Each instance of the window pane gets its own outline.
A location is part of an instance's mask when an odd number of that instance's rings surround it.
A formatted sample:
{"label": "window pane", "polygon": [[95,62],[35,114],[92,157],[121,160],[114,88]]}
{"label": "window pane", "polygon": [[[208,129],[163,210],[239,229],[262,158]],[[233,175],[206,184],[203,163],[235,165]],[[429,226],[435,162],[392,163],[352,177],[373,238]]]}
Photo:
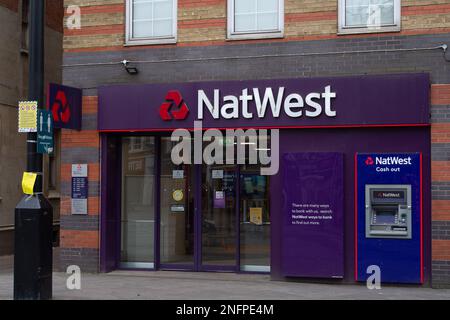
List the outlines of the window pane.
{"label": "window pane", "polygon": [[256,1],[258,0],[235,0],[235,13],[239,14],[240,13],[255,13],[256,11]]}
{"label": "window pane", "polygon": [[348,7],[361,6],[365,6],[369,5],[370,1],[368,0],[346,0],[346,6]]}
{"label": "window pane", "polygon": [[240,15],[236,15],[235,18],[235,31],[240,32],[252,31],[256,31],[256,14],[244,14]]}
{"label": "window pane", "polygon": [[345,16],[346,20],[346,26],[373,26],[390,24],[394,24],[394,0],[346,0]]}
{"label": "window pane", "polygon": [[148,19],[152,19],[153,13],[153,4],[150,2],[143,2],[135,1],[133,5],[133,20]]}
{"label": "window pane", "polygon": [[140,37],[149,37],[153,35],[153,31],[152,22],[140,21],[142,22],[135,22],[133,28],[133,37],[139,38]]}
{"label": "window pane", "polygon": [[235,31],[238,32],[251,32],[279,30],[279,0],[235,0]]}
{"label": "window pane", "polygon": [[133,32],[132,37],[139,38],[164,37],[168,37],[173,35],[173,13],[174,15],[173,7],[173,0],[133,0]]}
{"label": "window pane", "polygon": [[373,5],[386,5],[393,4],[393,0],[372,0],[369,2]]}
{"label": "window pane", "polygon": [[369,0],[346,0],[346,25],[351,26],[363,26],[367,25],[368,18]]}
{"label": "window pane", "polygon": [[347,26],[355,26],[366,25],[368,19],[367,8],[362,6],[361,7],[357,7],[347,8],[346,13],[346,22]]}
{"label": "window pane", "polygon": [[394,6],[392,5],[385,5],[381,7],[381,23],[384,24],[394,24]]}
{"label": "window pane", "polygon": [[258,12],[278,12],[278,0],[258,0]]}
{"label": "window pane", "polygon": [[264,13],[258,15],[258,30],[277,30],[278,28],[278,14],[276,13]]}
{"label": "window pane", "polygon": [[163,1],[159,2],[155,2],[154,11],[154,18],[157,19],[163,19],[172,18],[172,10],[173,8],[172,1]]}
{"label": "window pane", "polygon": [[154,21],[154,36],[170,36],[172,33],[172,21],[171,19],[169,20],[158,20]]}

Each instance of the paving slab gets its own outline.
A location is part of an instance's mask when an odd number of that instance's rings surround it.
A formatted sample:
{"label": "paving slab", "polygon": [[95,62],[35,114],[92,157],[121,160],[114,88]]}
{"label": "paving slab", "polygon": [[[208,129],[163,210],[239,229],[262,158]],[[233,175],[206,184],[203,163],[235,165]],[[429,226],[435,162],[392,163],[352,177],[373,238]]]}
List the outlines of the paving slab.
{"label": "paving slab", "polygon": [[[321,284],[275,281],[270,280],[269,275],[222,273],[207,273],[164,271],[118,271],[106,274],[81,274],[81,290],[68,290],[66,284],[68,275],[64,273],[53,273],[53,299],[72,300],[84,299],[88,300],[123,299],[131,299],[170,300],[174,299],[187,300],[229,300],[233,299],[240,300],[277,300],[306,299],[331,300],[338,299],[353,300],[368,299],[372,300],[387,299],[391,300],[402,299],[419,299],[423,300],[432,299],[450,299],[450,289],[438,289],[415,287],[399,287],[385,286],[380,290],[370,290],[362,285]],[[2,272],[0,276],[0,300],[12,298],[13,278],[11,272]]]}

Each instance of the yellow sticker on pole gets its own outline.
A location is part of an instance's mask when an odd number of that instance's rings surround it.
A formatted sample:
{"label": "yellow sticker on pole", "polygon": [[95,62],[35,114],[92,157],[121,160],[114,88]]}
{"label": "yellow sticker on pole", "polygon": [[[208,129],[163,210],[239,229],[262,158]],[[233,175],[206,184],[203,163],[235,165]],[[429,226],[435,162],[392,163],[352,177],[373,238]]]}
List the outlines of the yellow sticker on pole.
{"label": "yellow sticker on pole", "polygon": [[26,172],[23,173],[22,186],[23,192],[26,194],[33,195],[33,192],[36,179],[37,175],[36,173]]}

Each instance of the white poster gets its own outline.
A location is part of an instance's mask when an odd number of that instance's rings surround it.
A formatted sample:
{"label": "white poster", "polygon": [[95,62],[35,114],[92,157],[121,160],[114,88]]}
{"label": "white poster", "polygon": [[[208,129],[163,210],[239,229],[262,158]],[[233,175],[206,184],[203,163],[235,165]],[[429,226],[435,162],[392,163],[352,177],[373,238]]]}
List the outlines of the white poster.
{"label": "white poster", "polygon": [[223,179],[223,170],[212,170],[212,178],[215,179]]}
{"label": "white poster", "polygon": [[72,177],[87,177],[88,175],[88,165],[86,164],[72,164]]}
{"label": "white poster", "polygon": [[85,215],[87,214],[87,199],[72,199],[71,202],[71,210],[72,214]]}
{"label": "white poster", "polygon": [[175,179],[183,179],[184,177],[184,170],[173,170],[172,173],[172,178]]}

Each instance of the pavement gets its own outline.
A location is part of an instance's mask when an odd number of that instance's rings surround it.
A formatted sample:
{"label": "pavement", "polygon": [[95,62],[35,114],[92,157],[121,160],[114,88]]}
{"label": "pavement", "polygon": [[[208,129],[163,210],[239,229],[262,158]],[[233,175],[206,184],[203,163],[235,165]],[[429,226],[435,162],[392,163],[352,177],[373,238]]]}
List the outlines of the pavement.
{"label": "pavement", "polygon": [[[129,299],[170,300],[174,299],[185,300],[231,300],[292,300],[307,300],[311,299],[326,300],[342,299],[347,300],[377,300],[382,299],[395,300],[399,299],[442,300],[450,300],[450,289],[436,289],[420,287],[406,287],[384,286],[379,290],[369,290],[363,285],[331,284],[322,284],[276,281],[271,281],[269,275],[251,274],[218,273],[181,272],[173,271],[116,271],[106,274],[81,274],[81,289],[69,290],[66,284],[69,275],[59,272],[53,273],[53,299],[58,300],[115,300]],[[0,300],[12,299],[13,290],[12,257],[0,257]]]}

